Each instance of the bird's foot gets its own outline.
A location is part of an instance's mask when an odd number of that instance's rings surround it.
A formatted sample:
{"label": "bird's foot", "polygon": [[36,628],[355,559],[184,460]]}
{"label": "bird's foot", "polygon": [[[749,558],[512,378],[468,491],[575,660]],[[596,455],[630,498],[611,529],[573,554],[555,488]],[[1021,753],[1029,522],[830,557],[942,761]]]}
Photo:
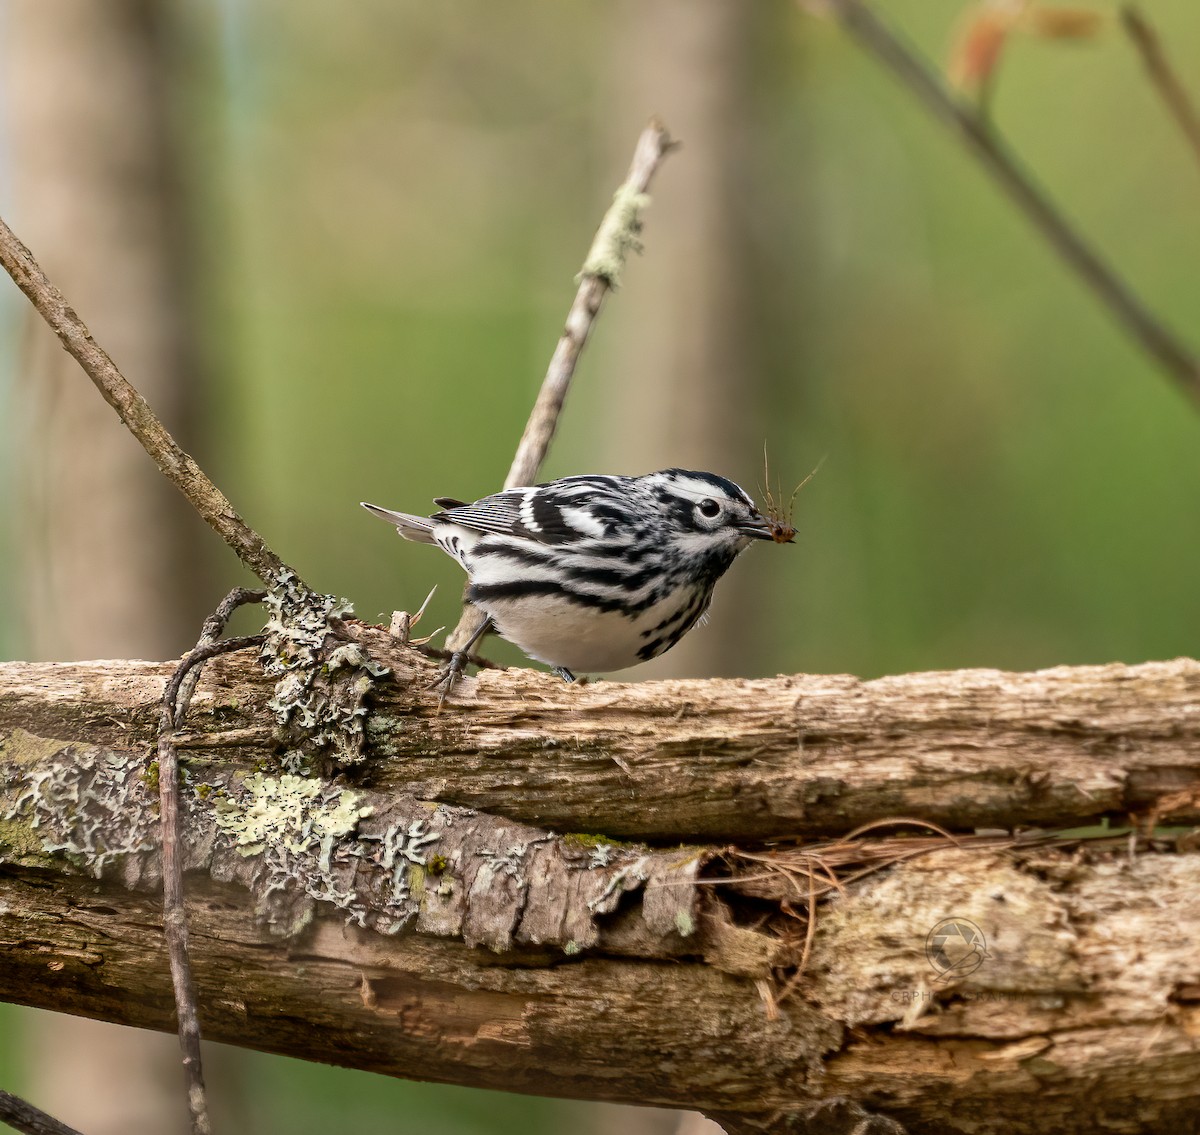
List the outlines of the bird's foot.
{"label": "bird's foot", "polygon": [[448,662],[438,673],[434,680],[428,685],[427,689],[439,691],[437,707],[440,713],[445,700],[459,679],[464,675],[466,667],[470,660],[469,652],[465,650],[459,650],[451,653]]}
{"label": "bird's foot", "polygon": [[459,678],[463,675],[467,664],[472,660],[471,651],[492,627],[491,618],[486,615],[481,622],[461,648],[455,650],[450,654],[448,662],[428,688],[433,689],[440,689],[437,709],[441,711],[446,698]]}
{"label": "bird's foot", "polygon": [[561,678],[564,682],[573,683],[576,681],[576,676],[568,669],[564,667],[553,667],[552,672]]}

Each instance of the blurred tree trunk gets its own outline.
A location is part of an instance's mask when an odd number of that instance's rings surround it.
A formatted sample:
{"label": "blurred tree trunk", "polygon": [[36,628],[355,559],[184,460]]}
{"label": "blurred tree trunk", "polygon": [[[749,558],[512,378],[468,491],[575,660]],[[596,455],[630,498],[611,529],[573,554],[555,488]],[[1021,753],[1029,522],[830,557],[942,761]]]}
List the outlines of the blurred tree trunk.
{"label": "blurred tree trunk", "polygon": [[[625,0],[621,32],[614,46],[609,120],[616,128],[612,144],[626,147],[631,125],[659,113],[683,144],[679,167],[656,190],[651,217],[654,254],[639,261],[623,287],[620,333],[605,364],[607,463],[616,471],[641,472],[670,465],[714,470],[744,481],[752,474],[762,440],[749,433],[750,422],[760,421],[759,392],[749,360],[748,321],[740,305],[747,263],[738,223],[745,197],[743,153],[754,25],[765,17],[756,6],[725,0],[659,0],[651,5]],[[639,676],[725,676],[747,672],[749,649],[739,616],[747,599],[736,594],[747,582],[733,572],[722,584],[707,627],[690,635],[664,657],[637,671]]]}
{"label": "blurred tree trunk", "polygon": [[[13,0],[7,5],[4,61],[15,222],[32,249],[118,363],[182,440],[188,437],[193,416],[196,370],[185,276],[187,264],[172,118],[177,68],[172,64],[166,4],[157,0]],[[23,592],[28,653],[35,658],[172,657],[194,640],[206,599],[200,592],[201,528],[44,325],[30,313],[16,385],[14,439],[23,445],[17,483],[23,506]],[[30,1015],[29,1094],[39,1105],[93,1135],[158,1135],[185,1128],[178,1046],[173,1037],[61,1016]]]}
{"label": "blurred tree trunk", "polygon": [[[744,426],[755,416],[736,412],[738,405],[755,400],[754,376],[744,371],[746,322],[738,305],[739,279],[745,269],[732,201],[738,196],[739,122],[744,122],[750,24],[759,17],[752,6],[725,0],[658,0],[653,5],[624,0],[613,56],[613,147],[626,146],[630,124],[659,113],[685,145],[686,168],[656,191],[660,201],[651,219],[655,252],[629,274],[627,302],[622,304],[623,333],[610,349],[604,382],[611,417],[604,425],[606,468],[631,473],[672,465],[738,473],[748,446]],[[639,671],[647,677],[727,675],[740,672],[746,657],[737,615],[742,578],[734,572],[721,585],[721,601],[711,612],[709,625]],[[597,1109],[595,1135],[661,1135],[703,1120],[684,1112],[668,1113],[647,1109]]]}

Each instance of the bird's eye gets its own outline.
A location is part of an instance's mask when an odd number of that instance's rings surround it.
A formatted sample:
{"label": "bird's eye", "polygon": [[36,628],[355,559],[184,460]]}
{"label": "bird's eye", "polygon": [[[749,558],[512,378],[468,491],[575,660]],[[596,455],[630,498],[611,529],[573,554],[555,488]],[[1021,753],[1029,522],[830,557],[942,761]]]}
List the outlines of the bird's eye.
{"label": "bird's eye", "polygon": [[709,498],[707,498],[700,501],[697,507],[701,515],[708,518],[715,518],[720,512],[720,506],[718,502]]}

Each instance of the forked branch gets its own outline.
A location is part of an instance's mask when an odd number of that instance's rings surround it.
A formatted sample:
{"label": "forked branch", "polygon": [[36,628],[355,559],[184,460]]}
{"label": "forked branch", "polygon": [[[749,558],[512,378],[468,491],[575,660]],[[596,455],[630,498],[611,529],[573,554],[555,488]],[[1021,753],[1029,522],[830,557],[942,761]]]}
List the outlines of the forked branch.
{"label": "forked branch", "polygon": [[1027,173],[1003,140],[973,106],[952,96],[932,69],[861,0],[801,0],[802,6],[830,12],[864,50],[888,69],[931,115],[953,133],[1065,263],[1113,316],[1118,326],[1171,376],[1195,403],[1200,406],[1200,359],[1157,318],[1119,275],[1096,252]]}

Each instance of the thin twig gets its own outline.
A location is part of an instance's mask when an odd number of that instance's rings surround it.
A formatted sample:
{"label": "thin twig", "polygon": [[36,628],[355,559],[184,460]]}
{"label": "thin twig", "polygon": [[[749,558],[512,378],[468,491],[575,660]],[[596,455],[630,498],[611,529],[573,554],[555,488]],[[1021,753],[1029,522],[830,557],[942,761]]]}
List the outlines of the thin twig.
{"label": "thin twig", "polygon": [[20,1098],[0,1089],[0,1122],[25,1135],[82,1135],[77,1130],[56,1119]]}
{"label": "thin twig", "polygon": [[291,570],[243,520],[189,454],[180,447],[139,392],[125,378],[107,353],[96,343],[88,329],[57,288],[47,278],[31,252],[0,219],[0,263],[71,354],[165,476],[175,484],[201,516],[258,578],[271,587],[281,572]]}
{"label": "thin twig", "polygon": [[614,195],[614,202],[602,221],[579,278],[579,286],[505,482],[505,488],[528,486],[535,480],[546,455],[581,352],[606,294],[617,285],[626,254],[631,248],[639,248],[635,241],[641,227],[640,213],[648,202],[645,195],[662,159],[676,146],[662,123],[654,118],[640,134],[626,179]]}
{"label": "thin twig", "polygon": [[[629,171],[599,227],[580,274],[577,292],[505,481],[505,489],[534,484],[549,447],[581,353],[606,295],[617,286],[628,250],[641,248],[636,239],[641,227],[640,214],[648,203],[646,192],[662,159],[677,145],[659,119],[652,119],[639,137]],[[484,618],[482,612],[466,604],[462,617],[445,642],[452,651],[471,639]]]}
{"label": "thin twig", "polygon": [[1196,158],[1200,161],[1200,117],[1191,98],[1165,53],[1160,36],[1135,4],[1129,3],[1120,8],[1122,25],[1139,52],[1151,82],[1165,103],[1169,111],[1184,134]]}
{"label": "thin twig", "polygon": [[1072,271],[1076,273],[1121,326],[1195,401],[1200,404],[1200,361],[1147,307],[1087,243],[1026,173],[1010,150],[973,107],[952,96],[931,68],[876,16],[864,0],[822,0],[821,10],[831,11],[844,29],[874,58],[887,67],[933,116],[957,136]]}
{"label": "thin twig", "polygon": [[204,623],[198,644],[180,662],[167,683],[163,697],[157,747],[162,855],[164,927],[178,1018],[178,1030],[187,1084],[187,1098],[193,1135],[211,1135],[201,1061],[199,1020],[187,946],[186,911],[183,900],[182,861],[176,732],[183,722],[204,662],[214,656],[262,643],[262,634],[218,640],[234,610],[247,603],[261,602],[266,593],[235,587]]}
{"label": "thin twig", "polygon": [[[212,614],[207,617],[201,629],[199,644],[215,642],[221,635],[234,611],[243,606],[262,602],[266,596],[266,591],[238,587],[231,590]],[[182,722],[182,716],[190,702],[202,668],[197,666],[187,671],[174,698],[176,705],[182,707],[174,722],[177,728]]]}

